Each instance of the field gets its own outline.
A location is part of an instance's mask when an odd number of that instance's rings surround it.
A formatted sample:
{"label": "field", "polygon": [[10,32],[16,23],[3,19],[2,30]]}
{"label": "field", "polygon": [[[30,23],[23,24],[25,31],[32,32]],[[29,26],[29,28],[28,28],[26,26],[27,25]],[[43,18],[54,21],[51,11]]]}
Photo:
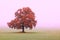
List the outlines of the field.
{"label": "field", "polygon": [[24,33],[16,32],[0,32],[0,40],[60,40],[60,32],[55,31],[57,32],[53,31],[55,32],[46,31],[48,32],[44,32],[40,31],[42,32],[28,32]]}

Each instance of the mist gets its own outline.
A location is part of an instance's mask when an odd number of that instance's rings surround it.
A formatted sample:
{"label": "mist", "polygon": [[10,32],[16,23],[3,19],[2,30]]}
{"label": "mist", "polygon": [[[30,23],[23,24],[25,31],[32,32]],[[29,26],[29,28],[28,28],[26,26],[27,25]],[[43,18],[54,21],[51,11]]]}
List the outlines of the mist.
{"label": "mist", "polygon": [[35,29],[39,29],[43,30],[46,29],[44,30],[50,29],[50,30],[54,29],[59,30],[60,28],[60,0],[0,0],[0,28],[1,30],[6,29],[10,29],[7,24],[7,22],[9,22],[15,18],[15,14],[14,13],[19,9],[25,7],[30,7],[35,14],[37,22],[37,24],[35,28]]}

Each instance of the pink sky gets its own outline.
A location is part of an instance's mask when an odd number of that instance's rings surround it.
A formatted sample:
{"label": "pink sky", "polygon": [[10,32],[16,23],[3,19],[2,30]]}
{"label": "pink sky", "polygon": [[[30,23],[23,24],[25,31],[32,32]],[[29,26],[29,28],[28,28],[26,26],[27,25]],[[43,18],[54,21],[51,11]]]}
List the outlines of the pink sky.
{"label": "pink sky", "polygon": [[12,21],[10,20],[14,19],[15,15],[14,14],[16,10],[20,8],[27,7],[27,6],[31,8],[35,13],[36,18],[37,22],[37,26],[35,27],[39,28],[43,28],[41,29],[48,28],[46,29],[53,28],[55,29],[58,28],[60,29],[60,0],[0,0],[0,28],[6,28],[7,26],[7,22]]}

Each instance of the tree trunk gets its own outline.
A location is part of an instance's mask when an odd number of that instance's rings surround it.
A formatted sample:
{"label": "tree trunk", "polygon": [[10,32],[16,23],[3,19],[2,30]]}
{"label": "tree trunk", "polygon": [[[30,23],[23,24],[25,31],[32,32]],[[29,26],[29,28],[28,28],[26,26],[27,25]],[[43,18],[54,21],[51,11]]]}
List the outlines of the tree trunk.
{"label": "tree trunk", "polygon": [[24,26],[22,26],[22,30],[23,34],[25,31],[24,30]]}

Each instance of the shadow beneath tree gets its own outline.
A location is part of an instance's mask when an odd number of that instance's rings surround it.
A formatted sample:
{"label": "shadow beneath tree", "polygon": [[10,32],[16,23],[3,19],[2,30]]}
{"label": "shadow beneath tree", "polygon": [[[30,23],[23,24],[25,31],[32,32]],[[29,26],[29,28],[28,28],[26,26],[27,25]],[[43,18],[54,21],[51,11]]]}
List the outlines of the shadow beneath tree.
{"label": "shadow beneath tree", "polygon": [[9,32],[12,33],[24,33],[33,34],[38,32]]}

